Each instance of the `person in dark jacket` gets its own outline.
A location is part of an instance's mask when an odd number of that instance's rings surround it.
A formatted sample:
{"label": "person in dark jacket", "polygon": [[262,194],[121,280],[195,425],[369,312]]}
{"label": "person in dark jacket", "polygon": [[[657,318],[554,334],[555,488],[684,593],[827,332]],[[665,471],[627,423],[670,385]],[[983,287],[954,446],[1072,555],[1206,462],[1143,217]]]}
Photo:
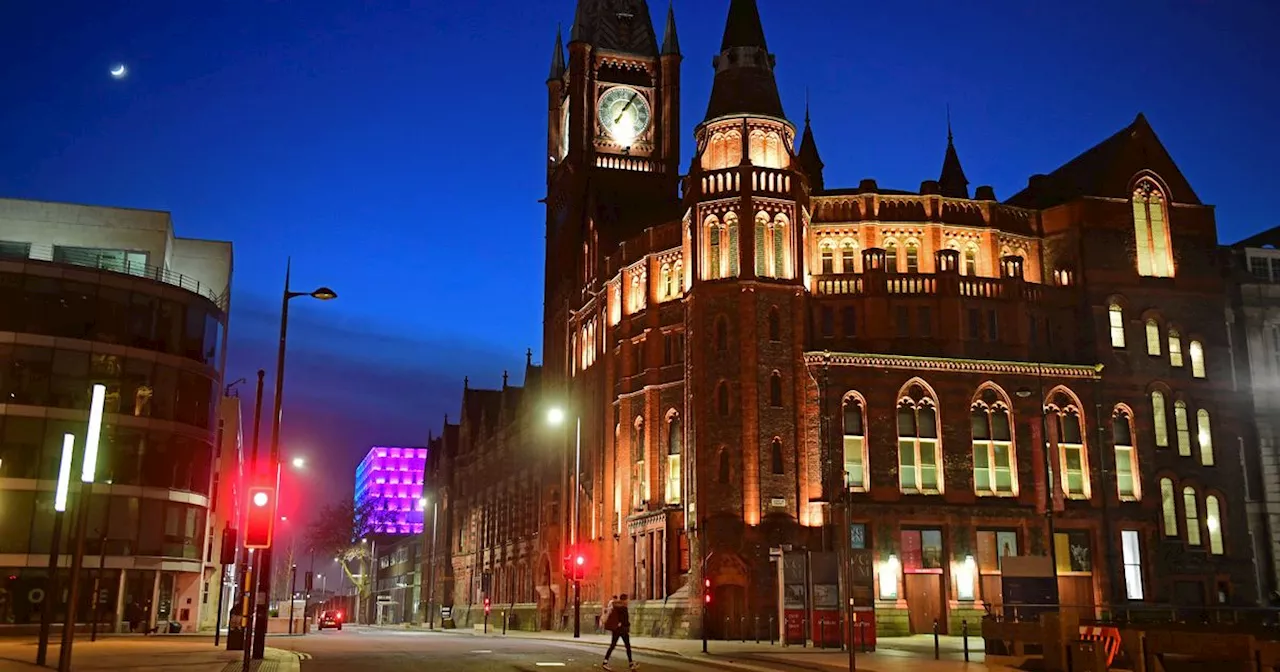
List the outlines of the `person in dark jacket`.
{"label": "person in dark jacket", "polygon": [[610,670],[609,660],[620,638],[624,644],[630,669],[636,669],[636,664],[633,660],[629,634],[631,625],[629,615],[629,600],[627,594],[621,594],[613,605],[606,626],[611,632],[611,642],[605,654],[605,658],[602,667],[606,670]]}

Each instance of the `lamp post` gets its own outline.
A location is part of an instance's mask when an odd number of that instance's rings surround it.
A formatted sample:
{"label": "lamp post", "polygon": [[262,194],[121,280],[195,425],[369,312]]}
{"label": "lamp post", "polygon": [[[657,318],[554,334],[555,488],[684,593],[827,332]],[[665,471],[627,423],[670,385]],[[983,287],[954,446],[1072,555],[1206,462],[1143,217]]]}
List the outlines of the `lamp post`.
{"label": "lamp post", "polygon": [[361,587],[356,585],[357,611],[357,619],[363,616],[367,624],[372,624],[372,614],[368,612],[377,610],[369,608],[377,603],[374,588],[376,588],[376,539],[371,540],[367,537],[361,539],[361,543],[370,545],[367,567],[361,574],[361,582],[366,588],[370,598],[362,605],[361,598]]}
{"label": "lamp post", "polygon": [[59,672],[70,672],[74,634],[74,627],[79,595],[79,574],[82,568],[91,491],[95,478],[102,424],[106,389],[105,385],[96,384],[91,387],[91,401],[85,443],[85,450],[81,466],[81,485],[76,517],[75,544],[72,559],[67,605],[65,609],[59,665]]}
{"label": "lamp post", "polygon": [[58,590],[56,578],[60,554],[60,545],[65,511],[68,497],[75,437],[69,433],[64,435],[54,502],[54,523],[48,567],[48,575],[41,604],[41,619],[37,650],[36,663],[39,667],[45,665],[52,618],[52,603]]}
{"label": "lamp post", "polygon": [[[321,287],[311,292],[294,292],[290,290],[289,284],[291,269],[291,258],[287,263],[282,303],[280,330],[277,358],[274,404],[272,418],[272,441],[268,464],[274,471],[280,460],[280,430],[284,382],[289,300],[304,296],[326,301],[337,298],[336,292],[326,287]],[[252,658],[262,659],[265,651],[265,639],[267,631],[268,606],[265,599],[262,604],[256,605]],[[259,593],[270,596],[271,592],[271,573],[273,549],[269,547],[262,550],[263,560],[261,566],[269,569],[259,576],[260,586]]]}
{"label": "lamp post", "polygon": [[[579,497],[581,481],[581,414],[577,413],[575,421],[575,442],[574,485],[572,501],[573,510],[570,529],[570,544],[576,554],[576,548],[580,514]],[[580,626],[581,602],[580,589],[580,570],[575,563],[572,570],[574,609],[574,638],[581,638]],[[553,426],[561,426],[565,420],[565,413],[562,408],[554,407],[548,411],[547,421]]]}
{"label": "lamp post", "polygon": [[434,576],[438,514],[438,501],[435,497],[423,498],[424,505],[429,498],[432,504],[432,528],[431,543],[428,558],[428,588],[427,611],[429,629],[434,629],[434,589],[435,585]]}

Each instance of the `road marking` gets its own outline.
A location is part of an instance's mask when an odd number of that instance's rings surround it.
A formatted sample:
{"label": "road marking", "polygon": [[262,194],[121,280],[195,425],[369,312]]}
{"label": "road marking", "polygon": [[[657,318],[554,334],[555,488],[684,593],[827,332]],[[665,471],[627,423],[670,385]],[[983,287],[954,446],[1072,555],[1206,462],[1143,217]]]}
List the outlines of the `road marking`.
{"label": "road marking", "polygon": [[472,650],[471,653],[483,654],[487,654],[492,653],[492,650]]}
{"label": "road marking", "polygon": [[536,662],[535,665],[537,667],[566,667],[565,663],[557,662]]}

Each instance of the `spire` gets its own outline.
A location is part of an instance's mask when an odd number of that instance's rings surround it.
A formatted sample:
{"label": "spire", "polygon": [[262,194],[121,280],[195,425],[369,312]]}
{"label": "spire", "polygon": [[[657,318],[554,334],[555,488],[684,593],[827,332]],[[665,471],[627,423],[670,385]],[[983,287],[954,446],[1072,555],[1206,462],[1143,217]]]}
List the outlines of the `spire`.
{"label": "spire", "polygon": [[757,114],[785,118],[773,71],[775,58],[768,50],[756,0],[731,0],[721,47],[721,54],[713,60],[716,73],[706,120],[737,114]]}
{"label": "spire", "polygon": [[948,105],[947,118],[948,131],[947,136],[948,142],[941,173],[938,181],[942,195],[955,198],[969,198],[968,181],[961,166],[955,147]]}
{"label": "spire", "polygon": [[595,47],[644,56],[658,56],[658,46],[646,0],[577,0],[575,19],[571,32],[570,43],[584,41]]}
{"label": "spire", "polygon": [[807,91],[806,92],[806,101],[805,124],[801,142],[797,154],[797,159],[803,171],[808,175],[812,191],[821,192],[824,188],[823,170],[824,166],[817,148],[813,132],[811,127]]}
{"label": "spire", "polygon": [[562,29],[558,25],[553,55],[550,68],[549,80],[555,80],[561,78],[565,71],[564,47],[562,37]]}
{"label": "spire", "polygon": [[669,6],[661,51],[661,55],[680,55],[680,50],[676,27],[673,3],[669,3]]}

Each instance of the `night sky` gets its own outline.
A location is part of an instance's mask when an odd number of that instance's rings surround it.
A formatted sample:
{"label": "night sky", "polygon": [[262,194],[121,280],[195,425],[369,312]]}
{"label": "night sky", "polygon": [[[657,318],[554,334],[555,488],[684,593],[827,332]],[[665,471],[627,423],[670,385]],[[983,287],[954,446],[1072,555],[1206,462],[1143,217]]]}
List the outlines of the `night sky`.
{"label": "night sky", "polygon": [[[330,285],[341,295],[337,302],[293,301],[284,452],[310,456],[316,498],[349,493],[354,465],[371,444],[421,445],[449,412],[456,419],[464,374],[477,386],[499,387],[504,368],[519,382],[526,347],[540,356],[546,79],[557,23],[572,21],[574,0],[436,0],[413,2],[334,0],[219,0],[211,2],[64,0],[8,1],[0,18],[0,196],[171,210],[178,235],[234,241],[235,273],[227,382],[248,378],[239,388],[249,417],[254,371],[272,368],[285,255],[293,255],[295,290]],[[957,147],[972,186],[991,183],[1002,200],[1127,124],[1142,110],[1205,203],[1215,204],[1224,243],[1279,223],[1271,210],[1280,139],[1279,52],[1270,33],[1280,22],[1280,3],[1268,1],[876,2],[857,0],[759,0],[788,115],[802,124],[806,87],[829,186],[853,186],[871,176],[883,187],[909,189],[938,176],[946,139],[946,105],[950,105]],[[703,117],[728,0],[676,0],[684,55],[684,163],[690,158],[692,126]],[[128,78],[116,82],[107,72],[118,61],[130,67]],[[657,0],[650,7],[660,30],[667,3]]]}

